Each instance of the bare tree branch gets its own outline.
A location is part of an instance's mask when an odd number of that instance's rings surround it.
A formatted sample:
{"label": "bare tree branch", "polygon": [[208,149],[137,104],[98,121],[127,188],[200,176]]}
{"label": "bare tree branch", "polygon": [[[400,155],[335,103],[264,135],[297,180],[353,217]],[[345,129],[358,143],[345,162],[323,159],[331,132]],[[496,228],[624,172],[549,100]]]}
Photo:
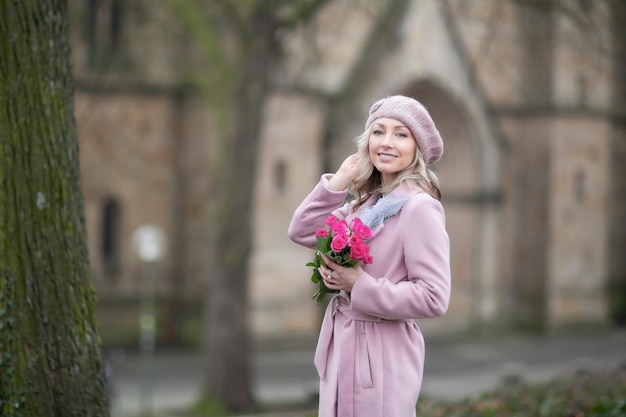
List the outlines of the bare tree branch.
{"label": "bare tree branch", "polygon": [[229,71],[229,64],[223,50],[222,46],[219,41],[220,39],[219,35],[213,26],[207,23],[206,21],[198,11],[198,7],[191,5],[189,0],[169,0],[170,3],[183,19],[185,23],[192,32],[199,43],[207,54],[214,68],[221,72],[225,72]]}
{"label": "bare tree branch", "polygon": [[310,20],[313,15],[323,6],[329,2],[329,0],[301,0],[297,2],[282,1],[283,4],[288,4],[292,6],[288,13],[281,19],[281,26],[287,28],[291,28],[301,22]]}
{"label": "bare tree branch", "polygon": [[256,0],[244,2],[238,2],[235,0],[219,0],[216,5],[221,9],[222,15],[229,21],[234,28],[237,34],[237,38],[241,40],[240,45],[244,46],[251,37],[250,22],[256,8],[260,2]]}

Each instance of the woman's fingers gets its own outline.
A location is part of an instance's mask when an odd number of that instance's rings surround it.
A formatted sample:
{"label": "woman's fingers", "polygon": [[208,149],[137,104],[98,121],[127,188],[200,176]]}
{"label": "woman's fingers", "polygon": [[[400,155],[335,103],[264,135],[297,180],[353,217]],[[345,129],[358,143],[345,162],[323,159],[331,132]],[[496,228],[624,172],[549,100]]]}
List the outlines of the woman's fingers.
{"label": "woman's fingers", "polygon": [[333,270],[327,267],[321,266],[318,269],[319,272],[322,276],[324,280],[328,280],[333,278],[332,277]]}
{"label": "woman's fingers", "polygon": [[363,271],[362,267],[360,265],[350,268],[343,267],[330,260],[326,255],[322,254],[326,266],[320,266],[318,270],[322,276],[325,284],[329,289],[338,290],[345,290],[350,292],[356,281]]}
{"label": "woman's fingers", "polygon": [[324,254],[321,254],[321,255],[327,266],[329,268],[332,270],[335,270],[341,267],[340,266],[334,262]]}

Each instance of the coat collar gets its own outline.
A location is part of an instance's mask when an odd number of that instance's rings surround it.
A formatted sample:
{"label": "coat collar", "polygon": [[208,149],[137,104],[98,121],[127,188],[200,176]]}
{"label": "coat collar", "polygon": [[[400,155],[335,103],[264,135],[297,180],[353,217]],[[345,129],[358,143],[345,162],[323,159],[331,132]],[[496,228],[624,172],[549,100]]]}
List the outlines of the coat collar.
{"label": "coat collar", "polygon": [[[407,181],[403,181],[400,185],[390,192],[390,195],[397,199],[409,197],[415,194],[419,193],[424,191],[418,186],[410,187]],[[366,202],[362,207],[370,207],[375,204],[380,197],[379,195],[372,195]],[[384,222],[372,229],[375,238],[381,232],[384,227]]]}

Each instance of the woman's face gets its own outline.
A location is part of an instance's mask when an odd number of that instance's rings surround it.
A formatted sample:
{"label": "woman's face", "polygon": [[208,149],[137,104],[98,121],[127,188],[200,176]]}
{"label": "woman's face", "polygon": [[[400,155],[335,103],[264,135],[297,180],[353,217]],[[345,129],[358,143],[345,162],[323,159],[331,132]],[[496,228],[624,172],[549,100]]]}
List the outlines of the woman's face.
{"label": "woman's face", "polygon": [[414,159],[417,146],[415,141],[410,131],[404,124],[397,120],[390,118],[384,117],[375,120],[372,126],[372,130],[369,140],[369,155],[372,163],[381,174],[382,184],[385,185],[392,181],[397,174],[409,166]]}

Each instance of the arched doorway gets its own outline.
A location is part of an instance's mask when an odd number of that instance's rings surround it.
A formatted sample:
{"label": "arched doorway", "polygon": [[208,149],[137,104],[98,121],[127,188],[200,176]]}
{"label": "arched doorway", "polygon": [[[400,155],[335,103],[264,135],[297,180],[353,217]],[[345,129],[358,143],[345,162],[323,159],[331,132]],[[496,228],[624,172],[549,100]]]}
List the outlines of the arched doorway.
{"label": "arched doorway", "polygon": [[118,202],[113,198],[109,198],[104,202],[102,210],[101,231],[101,251],[103,270],[104,276],[109,279],[116,279],[119,275],[121,271],[120,246],[119,238],[120,218],[120,207]]}
{"label": "arched doorway", "polygon": [[495,302],[486,296],[484,279],[480,276],[482,268],[484,233],[481,210],[486,196],[481,190],[480,149],[472,124],[464,108],[440,87],[428,81],[419,81],[404,89],[401,93],[413,97],[425,105],[435,122],[444,140],[444,157],[432,167],[440,179],[442,191],[442,200],[446,213],[446,224],[451,243],[452,297],[448,313],[441,319],[420,324],[427,332],[432,325],[438,334],[469,330],[482,320],[484,303]]}

